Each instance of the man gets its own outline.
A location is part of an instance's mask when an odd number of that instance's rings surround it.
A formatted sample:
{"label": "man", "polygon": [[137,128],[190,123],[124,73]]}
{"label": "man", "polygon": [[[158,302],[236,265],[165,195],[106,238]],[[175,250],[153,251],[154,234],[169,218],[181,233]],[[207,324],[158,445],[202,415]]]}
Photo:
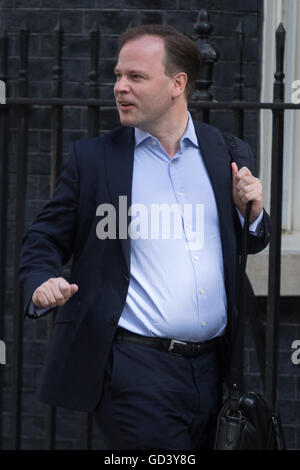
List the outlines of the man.
{"label": "man", "polygon": [[[235,313],[235,263],[247,201],[252,200],[249,242],[250,252],[254,253],[264,248],[269,241],[269,219],[263,208],[261,184],[251,173],[251,152],[246,144],[237,139],[240,150],[245,156],[245,166],[239,170],[230,160],[221,132],[210,126],[193,122],[187,110],[187,103],[192,94],[200,63],[199,52],[191,40],[170,27],[152,25],[129,29],[121,37],[114,92],[122,127],[100,138],[79,140],[71,145],[69,160],[58,182],[54,195],[27,233],[21,256],[20,279],[24,289],[26,313],[35,317],[62,306],[57,312],[39,389],[39,396],[42,401],[78,410],[94,411],[110,449],[204,449],[221,403],[221,385],[223,374],[219,360],[222,355],[228,365]],[[175,209],[164,213],[169,231],[159,230],[156,208]],[[61,267],[74,255],[69,283],[61,277]]]}

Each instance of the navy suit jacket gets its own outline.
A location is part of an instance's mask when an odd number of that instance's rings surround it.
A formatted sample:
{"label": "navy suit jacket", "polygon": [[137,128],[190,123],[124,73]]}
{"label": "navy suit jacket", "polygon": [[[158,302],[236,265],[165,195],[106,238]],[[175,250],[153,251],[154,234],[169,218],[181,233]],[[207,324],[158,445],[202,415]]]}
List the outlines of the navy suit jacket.
{"label": "navy suit jacket", "polygon": [[[96,226],[99,220],[95,213],[99,204],[112,203],[118,210],[119,196],[127,196],[128,208],[131,204],[131,195],[134,154],[134,129],[127,127],[121,127],[99,138],[83,139],[71,144],[69,159],[57,182],[55,193],[25,235],[20,259],[19,278],[23,288],[26,313],[35,289],[48,279],[62,275],[62,266],[72,258],[72,264],[69,282],[78,284],[79,290],[64,306],[57,309],[53,325],[52,333],[41,375],[38,393],[40,400],[55,405],[77,410],[92,411],[97,405],[102,392],[105,369],[114,335],[126,300],[130,274],[130,238],[99,240],[96,234]],[[228,324],[226,336],[226,356],[228,360],[236,313],[235,304],[236,256],[241,235],[241,226],[232,199],[232,188],[230,158],[222,135],[219,130],[209,125],[194,122],[200,148],[215,195],[218,212],[223,253],[225,284],[228,303]],[[264,248],[269,241],[270,231],[269,216],[264,212],[257,237],[250,235],[249,251],[254,254]],[[245,165],[252,169],[253,160],[250,148],[246,143],[238,139],[239,152],[245,160]]]}

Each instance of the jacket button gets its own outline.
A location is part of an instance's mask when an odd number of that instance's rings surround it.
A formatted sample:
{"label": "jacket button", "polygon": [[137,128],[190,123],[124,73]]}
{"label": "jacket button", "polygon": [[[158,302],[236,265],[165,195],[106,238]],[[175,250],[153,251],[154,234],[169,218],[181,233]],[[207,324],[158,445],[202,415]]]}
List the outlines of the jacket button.
{"label": "jacket button", "polygon": [[113,315],[112,321],[112,325],[115,326],[118,324],[118,317],[114,316]]}
{"label": "jacket button", "polygon": [[129,276],[125,275],[124,278],[126,282],[129,282]]}

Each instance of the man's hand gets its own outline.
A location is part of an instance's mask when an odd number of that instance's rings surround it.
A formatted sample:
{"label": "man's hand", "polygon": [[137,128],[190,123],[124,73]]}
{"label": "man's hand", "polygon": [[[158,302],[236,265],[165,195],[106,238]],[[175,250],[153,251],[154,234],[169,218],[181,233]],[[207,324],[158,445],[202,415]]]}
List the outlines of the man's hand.
{"label": "man's hand", "polygon": [[51,278],[39,286],[33,293],[32,300],[36,307],[50,307],[50,308],[64,305],[78,290],[78,286],[75,284],[69,284],[62,276],[57,278]]}
{"label": "man's hand", "polygon": [[260,214],[263,207],[262,190],[262,186],[260,180],[252,175],[251,171],[246,167],[242,167],[239,171],[236,163],[232,163],[231,166],[232,167],[233,199],[235,205],[239,210],[243,216],[245,216],[246,208],[248,202],[252,200],[252,206],[249,221],[250,224],[255,221]]}

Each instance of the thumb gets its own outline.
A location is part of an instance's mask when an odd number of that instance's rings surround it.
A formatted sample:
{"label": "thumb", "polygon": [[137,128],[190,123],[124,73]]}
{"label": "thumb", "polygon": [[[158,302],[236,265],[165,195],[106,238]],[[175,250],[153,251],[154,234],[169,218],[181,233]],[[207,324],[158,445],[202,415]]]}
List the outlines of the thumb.
{"label": "thumb", "polygon": [[233,178],[237,175],[239,170],[238,169],[237,164],[234,162],[233,161],[231,165],[232,171],[232,176]]}
{"label": "thumb", "polygon": [[71,289],[71,295],[73,295],[77,292],[79,288],[78,285],[74,284],[72,284],[70,285]]}

